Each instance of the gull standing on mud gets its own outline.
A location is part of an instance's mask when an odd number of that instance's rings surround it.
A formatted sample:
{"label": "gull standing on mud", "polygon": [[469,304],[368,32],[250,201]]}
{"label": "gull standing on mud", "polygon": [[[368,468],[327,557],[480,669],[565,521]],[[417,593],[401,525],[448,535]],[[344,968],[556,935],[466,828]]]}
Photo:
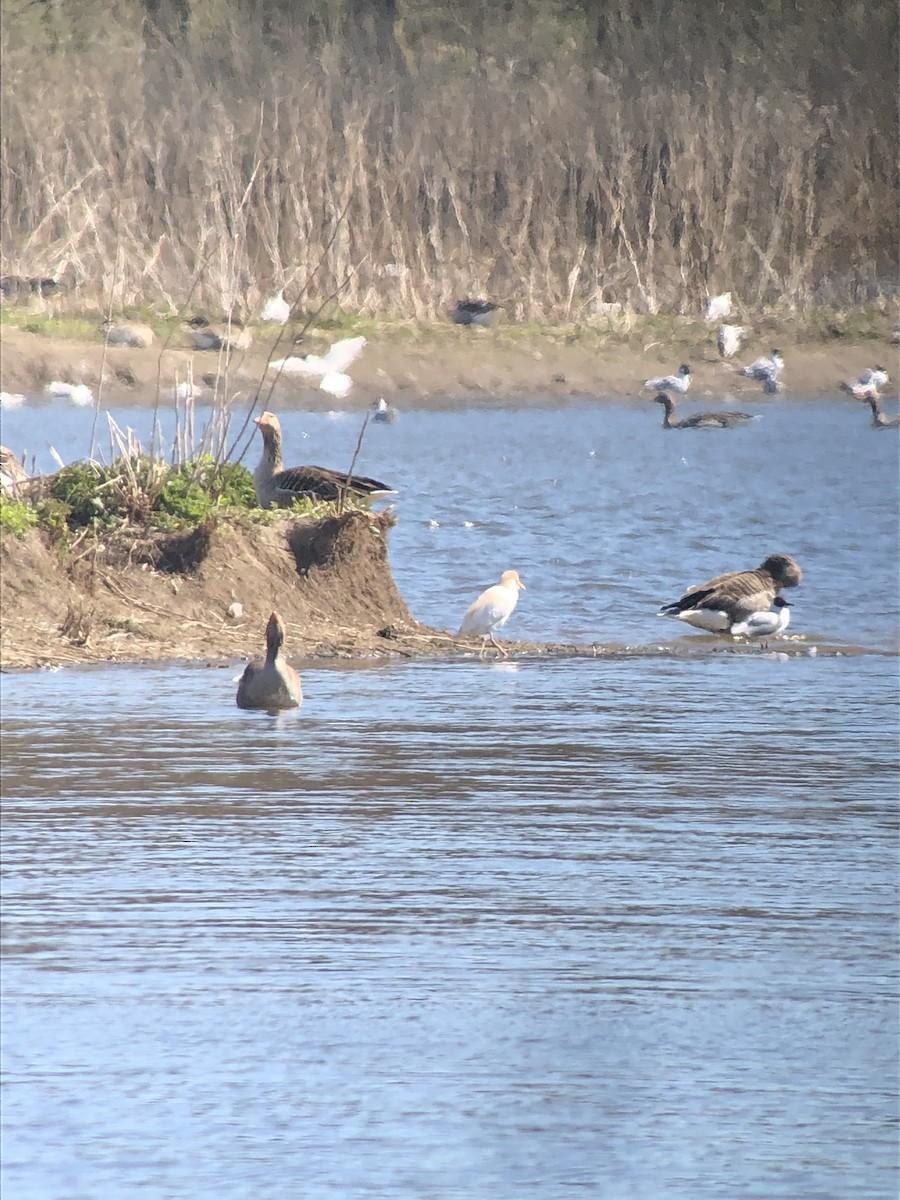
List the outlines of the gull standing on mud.
{"label": "gull standing on mud", "polygon": [[732,306],[732,295],[731,291],[712,297],[709,302],[706,317],[707,322],[713,322],[727,318],[730,314]]}
{"label": "gull standing on mud", "polygon": [[744,327],[728,324],[720,326],[717,335],[717,349],[722,358],[731,358],[739,349],[741,340],[745,332]]}
{"label": "gull standing on mud", "polygon": [[509,653],[494,639],[494,632],[505,624],[516,607],[519,590],[526,590],[516,570],[507,570],[501,576],[499,583],[488,587],[472,604],[464,615],[459,632],[463,635],[477,635],[483,639],[479,658],[484,658],[488,637],[498,652],[498,657],[507,658]]}
{"label": "gull standing on mud", "polygon": [[691,367],[687,364],[682,364],[676,374],[645,380],[642,390],[651,390],[657,392],[664,392],[673,391],[684,394],[688,391],[691,375]]}
{"label": "gull standing on mud", "polygon": [[284,359],[271,362],[268,369],[289,375],[298,375],[319,379],[319,388],[338,398],[345,398],[352,386],[352,380],[345,370],[359,357],[368,340],[363,336],[337,340],[324,355],[290,356]]}
{"label": "gull standing on mud", "polygon": [[661,392],[652,400],[665,408],[662,426],[665,429],[705,428],[725,428],[738,426],[755,419],[753,415],[738,411],[709,412],[696,414],[679,420],[675,418],[675,403],[668,394]]}
{"label": "gull standing on mud", "polygon": [[756,570],[737,572],[730,572],[714,578],[706,583],[689,588],[679,600],[662,606],[657,615],[680,620],[696,628],[709,632],[726,632],[735,624],[747,620],[752,614],[768,610],[782,589],[798,586],[802,579],[802,570],[790,555],[779,553],[768,556]]}
{"label": "gull standing on mud", "polygon": [[784,361],[778,349],[773,349],[770,355],[758,358],[751,364],[740,369],[738,373],[762,383],[764,392],[768,394],[774,394],[781,390],[783,386],[779,379],[781,373],[784,368]]}
{"label": "gull standing on mud", "polygon": [[787,628],[790,618],[790,605],[782,596],[776,596],[773,602],[773,610],[761,610],[750,613],[745,619],[732,623],[729,631],[732,637],[747,637],[751,639],[766,638],[780,634]]}
{"label": "gull standing on mud", "polygon": [[324,501],[338,500],[343,493],[373,499],[397,493],[375,479],[316,466],[302,466],[284,469],[282,453],[282,437],[279,419],[272,412],[264,412],[255,422],[263,438],[263,455],[253,475],[254,486],[259,504],[264,509],[281,506],[290,506],[295,500],[308,498]]}
{"label": "gull standing on mud", "polygon": [[300,676],[284,659],[283,648],[285,637],[284,624],[278,612],[272,611],[266,630],[266,656],[264,662],[254,658],[246,667],[239,682],[236,698],[237,706],[246,709],[263,709],[270,711],[299,707],[303,698]]}
{"label": "gull standing on mud", "polygon": [[291,305],[285,300],[282,289],[265,301],[260,312],[260,321],[284,324],[291,316]]}

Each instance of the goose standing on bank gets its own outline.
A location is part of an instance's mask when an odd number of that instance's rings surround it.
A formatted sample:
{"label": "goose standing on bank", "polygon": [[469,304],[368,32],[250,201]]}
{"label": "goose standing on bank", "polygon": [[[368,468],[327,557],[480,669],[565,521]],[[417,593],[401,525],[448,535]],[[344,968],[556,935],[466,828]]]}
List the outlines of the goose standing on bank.
{"label": "goose standing on bank", "polygon": [[264,709],[270,711],[299,707],[303,698],[300,676],[284,659],[283,648],[285,637],[284,624],[278,612],[273,610],[266,627],[266,654],[264,662],[256,658],[246,666],[239,682],[236,699],[237,706],[246,709]]}
{"label": "goose standing on bank", "polygon": [[738,411],[696,413],[680,420],[675,418],[675,404],[671,397],[661,391],[653,400],[665,408],[662,426],[665,429],[702,428],[727,428],[742,425],[754,419],[753,415]]}
{"label": "goose standing on bank", "polygon": [[751,639],[766,638],[778,635],[787,628],[790,618],[790,605],[782,596],[775,596],[772,610],[762,610],[750,613],[745,619],[732,623],[729,632],[734,637],[747,637]]}
{"label": "goose standing on bank", "polygon": [[498,652],[498,657],[507,658],[509,653],[494,639],[494,632],[505,624],[516,607],[519,590],[526,590],[516,570],[507,570],[501,576],[499,583],[487,588],[472,604],[464,615],[459,632],[463,635],[477,635],[483,639],[479,658],[484,658],[488,637]]}
{"label": "goose standing on bank", "polygon": [[691,376],[691,367],[687,364],[682,364],[676,374],[645,380],[642,390],[652,390],[656,392],[667,392],[672,391],[684,394],[689,388]]}
{"label": "goose standing on bank", "polygon": [[282,437],[279,419],[272,412],[264,412],[255,420],[263,439],[263,455],[253,475],[257,500],[262,508],[289,507],[295,500],[309,498],[324,501],[338,500],[342,493],[373,499],[397,493],[384,484],[369,477],[354,475],[316,466],[302,466],[284,469],[282,453]]}
{"label": "goose standing on bank", "polygon": [[221,323],[213,325],[202,323],[196,318],[194,323],[188,322],[184,330],[186,336],[192,348],[198,351],[215,351],[238,352],[248,350],[252,344],[252,332],[236,321]]}
{"label": "goose standing on bank", "polygon": [[766,394],[774,394],[782,390],[783,386],[780,381],[780,375],[784,368],[784,361],[779,349],[773,349],[770,355],[758,358],[751,364],[738,370],[740,375],[751,378],[763,384],[763,389]]}
{"label": "goose standing on bank", "polygon": [[107,319],[101,326],[101,331],[108,345],[136,348],[148,348],[155,342],[155,336],[149,325],[131,322],[115,322]]}
{"label": "goose standing on bank", "polygon": [[779,553],[768,556],[756,570],[732,572],[716,577],[704,584],[692,587],[678,600],[660,607],[658,615],[680,620],[696,628],[710,632],[724,632],[754,614],[770,608],[781,589],[798,586],[802,579],[802,570],[790,555]]}

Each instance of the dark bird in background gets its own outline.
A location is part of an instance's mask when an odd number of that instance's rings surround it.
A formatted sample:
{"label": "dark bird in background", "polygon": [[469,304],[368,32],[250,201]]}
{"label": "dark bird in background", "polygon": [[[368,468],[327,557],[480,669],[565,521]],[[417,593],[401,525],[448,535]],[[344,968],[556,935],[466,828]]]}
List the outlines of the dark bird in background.
{"label": "dark bird in background", "polygon": [[449,314],[453,323],[461,325],[474,325],[484,327],[488,327],[493,324],[500,306],[484,300],[473,300],[467,299],[459,301]]}

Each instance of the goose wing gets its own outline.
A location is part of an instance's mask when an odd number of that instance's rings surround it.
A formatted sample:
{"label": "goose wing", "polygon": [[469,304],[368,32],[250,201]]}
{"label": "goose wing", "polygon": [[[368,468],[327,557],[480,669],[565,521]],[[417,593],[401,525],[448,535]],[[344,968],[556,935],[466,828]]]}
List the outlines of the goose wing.
{"label": "goose wing", "polygon": [[324,500],[337,500],[342,491],[346,490],[358,495],[374,497],[396,493],[388,486],[370,477],[351,475],[348,480],[348,474],[316,466],[302,466],[283,470],[276,475],[273,482],[277,493],[282,496],[315,497]]}
{"label": "goose wing", "polygon": [[746,571],[727,573],[705,583],[689,589],[679,600],[665,606],[660,610],[663,615],[676,615],[694,608],[724,609],[739,614],[769,609],[777,592],[767,572]]}

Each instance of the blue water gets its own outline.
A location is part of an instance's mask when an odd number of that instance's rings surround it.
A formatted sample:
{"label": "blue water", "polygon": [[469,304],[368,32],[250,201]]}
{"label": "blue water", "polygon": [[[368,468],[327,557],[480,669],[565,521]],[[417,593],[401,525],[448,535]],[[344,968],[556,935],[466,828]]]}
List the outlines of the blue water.
{"label": "blue water", "polygon": [[[3,1187],[16,1200],[244,1197],[555,1200],[578,1194],[612,1200],[879,1197],[897,1196],[897,758],[897,435],[861,426],[857,407],[776,401],[747,431],[663,434],[656,411],[639,403],[403,413],[395,426],[368,429],[360,468],[400,487],[389,558],[401,592],[418,618],[450,629],[474,595],[512,565],[528,585],[507,630],[512,637],[653,646],[665,639],[699,648],[707,638],[655,617],[657,604],[710,575],[787,549],[806,571],[794,603],[789,652],[640,657],[303,664],[304,707],[276,718],[236,709],[234,667],[99,667],[3,675]],[[288,461],[348,462],[359,418],[285,414]],[[64,411],[53,437],[77,453]]]}

